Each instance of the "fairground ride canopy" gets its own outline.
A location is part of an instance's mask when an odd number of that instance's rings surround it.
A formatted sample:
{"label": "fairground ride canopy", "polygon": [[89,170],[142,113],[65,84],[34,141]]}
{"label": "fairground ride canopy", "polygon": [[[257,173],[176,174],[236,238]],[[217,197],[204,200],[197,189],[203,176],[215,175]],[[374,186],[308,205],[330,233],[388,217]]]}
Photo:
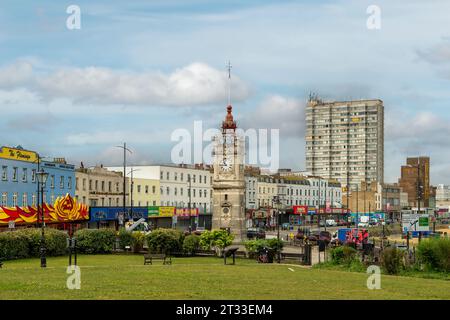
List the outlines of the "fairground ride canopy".
{"label": "fairground ride canopy", "polygon": [[[68,194],[63,197],[58,197],[53,205],[44,203],[43,207],[44,211],[44,220],[46,224],[55,223],[64,223],[89,220],[89,211],[87,206],[83,204],[78,204],[75,199]],[[25,207],[6,207],[0,206],[0,226],[8,225],[10,221],[14,221],[16,225],[31,224],[36,223],[39,215],[39,221],[41,221],[41,216],[40,207],[29,206]]]}

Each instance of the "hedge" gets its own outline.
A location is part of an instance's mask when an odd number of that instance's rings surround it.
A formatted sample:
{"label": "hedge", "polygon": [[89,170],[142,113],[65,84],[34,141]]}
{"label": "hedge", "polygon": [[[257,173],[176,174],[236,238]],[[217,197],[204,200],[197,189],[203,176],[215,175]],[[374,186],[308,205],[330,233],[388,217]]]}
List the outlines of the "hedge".
{"label": "hedge", "polygon": [[423,264],[425,268],[431,271],[435,271],[450,272],[450,238],[431,238],[429,239],[421,241],[417,248],[417,252],[419,261]]}
{"label": "hedge", "polygon": [[[41,236],[41,229],[31,228],[27,229],[20,229],[12,231],[0,232],[0,259],[5,260],[38,257],[40,256]],[[66,232],[50,228],[46,228],[44,234],[45,238],[46,254],[48,256],[57,256],[66,254],[67,240],[68,236]]]}
{"label": "hedge", "polygon": [[113,229],[82,229],[75,232],[75,236],[77,240],[77,249],[79,253],[94,254],[100,253],[101,254],[106,253],[110,253],[113,251],[114,245],[116,238],[116,231]]}
{"label": "hedge", "polygon": [[170,253],[181,252],[183,244],[184,238],[184,234],[179,231],[171,229],[161,229],[163,228],[154,230],[146,236],[148,247],[150,252],[157,253]]}
{"label": "hedge", "polygon": [[183,252],[189,255],[193,255],[200,247],[200,236],[196,235],[189,235],[185,237],[183,243]]}

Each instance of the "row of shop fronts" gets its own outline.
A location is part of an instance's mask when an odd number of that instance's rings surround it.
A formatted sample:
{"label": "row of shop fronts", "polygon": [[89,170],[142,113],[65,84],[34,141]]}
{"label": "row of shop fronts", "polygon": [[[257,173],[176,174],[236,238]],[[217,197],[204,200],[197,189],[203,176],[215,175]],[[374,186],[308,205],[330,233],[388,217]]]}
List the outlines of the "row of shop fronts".
{"label": "row of shop fronts", "polygon": [[292,206],[294,207],[285,208],[278,211],[273,207],[247,210],[247,227],[260,227],[269,229],[277,226],[277,214],[279,214],[280,225],[301,226],[315,224],[319,223],[319,219],[331,219],[337,222],[341,221],[350,222],[358,218],[359,222],[363,216],[368,216],[371,220],[376,219],[382,219],[389,218],[389,216],[383,212],[359,213],[353,213],[343,208],[333,208],[331,207],[319,208],[307,206]]}
{"label": "row of shop fronts", "polygon": [[174,228],[184,230],[189,229],[194,230],[200,227],[207,229],[211,229],[211,223],[212,219],[211,214],[203,211],[198,208],[178,208],[171,206],[152,206],[148,207],[125,207],[125,211],[123,207],[90,207],[90,213],[89,228],[104,228],[106,227],[118,229],[120,226],[137,221],[143,218],[151,229],[160,228]]}

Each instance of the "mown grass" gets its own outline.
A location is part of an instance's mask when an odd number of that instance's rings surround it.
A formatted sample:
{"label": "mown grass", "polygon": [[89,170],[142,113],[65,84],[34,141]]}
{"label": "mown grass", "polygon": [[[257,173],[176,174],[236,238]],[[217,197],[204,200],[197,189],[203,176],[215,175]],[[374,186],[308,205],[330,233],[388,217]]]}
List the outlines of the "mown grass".
{"label": "mown grass", "polygon": [[254,261],[245,259],[237,259],[236,265],[224,265],[222,259],[209,257],[185,258],[173,258],[173,265],[163,266],[160,261],[152,265],[143,266],[143,257],[139,255],[82,255],[77,258],[81,271],[81,290],[70,290],[66,288],[68,257],[48,258],[47,269],[39,268],[39,259],[28,259],[13,261],[7,261],[0,271],[0,300],[11,299],[172,299],[180,300],[189,299],[450,299],[450,281],[383,275],[381,279],[381,290],[370,290],[366,288],[367,275],[363,273],[313,268],[282,264],[259,264]]}

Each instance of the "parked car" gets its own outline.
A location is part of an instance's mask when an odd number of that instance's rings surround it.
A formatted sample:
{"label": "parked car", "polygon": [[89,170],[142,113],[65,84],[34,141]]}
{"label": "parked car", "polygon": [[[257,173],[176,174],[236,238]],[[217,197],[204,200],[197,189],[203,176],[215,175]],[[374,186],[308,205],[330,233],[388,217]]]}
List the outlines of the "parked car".
{"label": "parked car", "polygon": [[358,224],[358,228],[365,228],[369,227],[369,223],[367,222],[359,222]]}
{"label": "parked car", "polygon": [[326,221],[326,225],[331,227],[336,226],[337,226],[337,222],[335,220],[331,219],[327,219]]}
{"label": "parked car", "polygon": [[247,238],[250,239],[265,239],[266,237],[266,233],[264,229],[260,228],[248,228],[247,231]]}
{"label": "parked car", "polygon": [[319,232],[315,232],[308,236],[307,235],[308,240],[314,242],[320,240],[330,243],[332,238],[331,233],[327,231],[321,231]]}

